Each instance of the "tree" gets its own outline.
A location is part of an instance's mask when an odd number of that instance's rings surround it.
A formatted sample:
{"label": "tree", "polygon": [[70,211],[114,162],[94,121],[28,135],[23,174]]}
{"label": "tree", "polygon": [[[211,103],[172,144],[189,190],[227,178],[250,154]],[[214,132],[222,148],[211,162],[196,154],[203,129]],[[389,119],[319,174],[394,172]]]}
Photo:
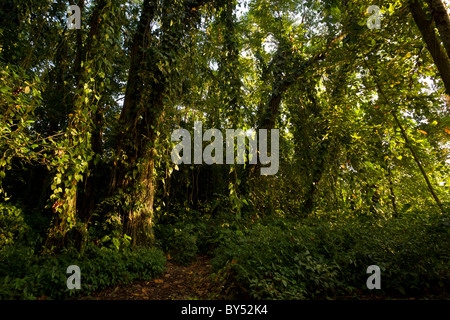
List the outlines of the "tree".
{"label": "tree", "polygon": [[[114,193],[120,190],[130,194],[132,204],[124,215],[126,233],[133,236],[133,245],[144,243],[151,237],[151,230],[155,189],[155,159],[158,152],[156,148],[159,127],[164,121],[165,104],[164,100],[169,93],[172,68],[171,64],[177,60],[177,52],[179,44],[183,42],[186,33],[199,17],[197,10],[208,1],[192,1],[173,6],[169,6],[165,1],[160,8],[155,1],[146,0],[143,4],[142,11],[138,26],[133,38],[130,56],[130,65],[124,103],[119,122],[120,129],[116,144],[116,156],[110,191]],[[161,22],[158,36],[150,30],[151,22],[158,16]]]}
{"label": "tree", "polygon": [[[450,29],[450,22],[449,17],[442,2],[439,0],[428,1],[432,14],[433,19],[428,19],[427,15],[422,6],[421,2],[418,0],[409,0],[409,7],[412,15],[422,35],[424,41],[438,69],[448,95],[450,95],[450,61],[449,57],[450,43],[449,39]],[[443,48],[435,31],[433,25],[433,20],[438,28],[444,46]]]}

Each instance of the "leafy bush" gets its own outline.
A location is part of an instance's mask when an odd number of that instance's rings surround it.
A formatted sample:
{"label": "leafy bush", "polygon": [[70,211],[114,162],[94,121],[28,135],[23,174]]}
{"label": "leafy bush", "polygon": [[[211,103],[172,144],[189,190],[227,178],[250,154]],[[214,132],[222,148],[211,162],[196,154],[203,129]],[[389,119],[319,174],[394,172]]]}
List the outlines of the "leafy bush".
{"label": "leafy bush", "polygon": [[[244,225],[230,219],[230,215],[216,216],[212,219],[210,215],[199,215],[195,218],[169,223],[157,223],[154,228],[155,236],[163,250],[171,255],[176,262],[185,265],[190,264],[197,254],[211,255],[214,250],[228,239],[229,237],[237,232],[239,234]],[[224,222],[228,220],[233,222]]]}
{"label": "leafy bush", "polygon": [[216,250],[213,267],[223,273],[235,283],[240,283],[234,294],[245,294],[252,298],[265,299],[303,299],[333,297],[352,294],[371,294],[375,292],[367,289],[366,281],[369,276],[366,272],[368,265],[377,265],[381,268],[382,290],[377,294],[410,295],[419,295],[434,289],[441,291],[450,284],[450,254],[449,250],[450,238],[449,230],[434,219],[423,214],[423,218],[419,215],[383,221],[375,219],[343,220],[338,224],[332,224],[327,221],[313,220],[303,220],[301,226],[298,222],[272,221],[267,225],[256,224],[248,231],[232,236]]}
{"label": "leafy bush", "polygon": [[336,264],[325,261],[323,256],[313,251],[308,241],[303,241],[309,238],[312,234],[307,228],[303,229],[303,234],[292,230],[285,230],[277,226],[269,226],[257,225],[247,233],[234,241],[230,241],[216,251],[216,256],[213,260],[213,267],[217,269],[227,264],[231,266],[230,271],[234,276],[236,281],[241,283],[247,288],[247,292],[252,298],[287,299],[303,299],[315,294],[323,289],[333,289],[338,283],[336,276],[337,272]]}
{"label": "leafy bush", "polygon": [[182,224],[177,224],[173,226],[162,225],[154,229],[156,236],[161,242],[163,249],[170,254],[175,262],[184,265],[188,265],[195,257],[198,252],[197,241],[197,236],[194,225],[190,224],[180,225]]}
{"label": "leafy bush", "polygon": [[17,240],[21,238],[28,232],[30,228],[26,223],[24,219],[22,210],[20,208],[8,203],[0,203],[0,248],[6,245],[11,245]]}
{"label": "leafy bush", "polygon": [[[0,299],[33,299],[44,296],[54,299],[63,299],[75,294],[88,294],[106,287],[122,283],[128,283],[136,279],[149,280],[164,271],[165,259],[162,250],[151,248],[139,248],[135,250],[116,250],[104,247],[89,246],[83,254],[70,250],[56,256],[45,256],[35,255],[33,251],[24,247],[11,247],[4,251],[0,257]],[[81,272],[81,290],[69,290],[65,284],[68,276],[66,272],[68,265],[79,265]]]}
{"label": "leafy bush", "polygon": [[403,295],[412,295],[422,294],[430,289],[442,289],[450,283],[450,250],[450,230],[433,217],[428,217],[424,212],[396,219],[380,221],[375,223],[362,225],[356,222],[340,226],[332,236],[352,245],[349,251],[340,250],[338,256],[334,256],[338,264],[345,268],[342,276],[345,282],[357,284],[364,283],[368,276],[356,271],[375,263],[381,268],[383,283],[382,288],[384,292]]}

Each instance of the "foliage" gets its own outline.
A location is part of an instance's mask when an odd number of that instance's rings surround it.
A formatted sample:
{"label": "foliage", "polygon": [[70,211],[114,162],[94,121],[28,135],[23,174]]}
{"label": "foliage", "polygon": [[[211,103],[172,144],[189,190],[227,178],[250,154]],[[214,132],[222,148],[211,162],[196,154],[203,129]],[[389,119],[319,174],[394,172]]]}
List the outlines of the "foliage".
{"label": "foliage", "polygon": [[197,236],[194,229],[195,228],[192,224],[176,225],[170,226],[164,226],[162,225],[155,228],[156,237],[161,241],[162,247],[172,257],[174,261],[182,265],[187,265],[191,263],[196,256],[198,251],[197,242]]}
{"label": "foliage", "polygon": [[252,298],[265,299],[292,299],[333,298],[364,293],[369,296],[370,292],[365,286],[367,277],[366,270],[369,265],[375,264],[381,268],[382,288],[376,295],[413,295],[425,291],[443,292],[450,282],[448,245],[450,240],[449,230],[440,220],[423,212],[418,212],[395,221],[390,221],[375,219],[345,219],[332,223],[318,220],[304,221],[302,224],[277,220],[264,224],[257,224],[237,239],[231,239],[225,244],[218,248],[212,266],[229,274],[232,282],[243,284],[240,290]]}
{"label": "foliage", "polygon": [[[76,294],[88,295],[96,291],[115,285],[126,284],[136,280],[149,280],[158,275],[164,270],[165,258],[161,250],[150,248],[141,248],[133,251],[129,249],[123,250],[112,249],[105,247],[89,246],[82,255],[74,250],[69,250],[57,256],[38,256],[32,249],[22,246],[10,246],[1,251],[0,258],[1,262],[0,273],[0,299],[33,299],[40,298],[59,299],[68,298]],[[66,270],[69,265],[79,265],[81,272],[81,290],[77,291],[68,289],[66,285],[67,275]]]}
{"label": "foliage", "polygon": [[[87,292],[118,282],[154,275],[163,261],[158,245],[178,263],[187,265],[199,254],[214,255],[215,266],[242,291],[255,298],[297,299],[354,294],[364,289],[365,269],[371,262],[382,267],[385,294],[424,293],[425,287],[436,288],[447,283],[448,225],[437,221],[437,214],[447,218],[450,206],[449,90],[450,74],[448,20],[432,7],[442,1],[312,0],[81,1],[82,29],[67,29],[67,2],[6,0],[0,7],[0,198],[0,243],[3,298],[66,297],[63,266],[73,259],[84,266]],[[171,153],[175,143],[170,136],[179,127],[193,134],[193,122],[202,121],[204,130],[215,128],[225,133],[227,129],[280,129],[279,171],[273,176],[260,176],[261,163],[238,164],[235,155],[229,164],[173,163]],[[367,28],[369,5],[378,5],[382,14],[380,29]]]}
{"label": "foliage", "polygon": [[17,240],[21,240],[30,230],[29,226],[26,223],[23,214],[22,210],[18,207],[5,203],[0,203],[0,248],[7,245],[11,245]]}

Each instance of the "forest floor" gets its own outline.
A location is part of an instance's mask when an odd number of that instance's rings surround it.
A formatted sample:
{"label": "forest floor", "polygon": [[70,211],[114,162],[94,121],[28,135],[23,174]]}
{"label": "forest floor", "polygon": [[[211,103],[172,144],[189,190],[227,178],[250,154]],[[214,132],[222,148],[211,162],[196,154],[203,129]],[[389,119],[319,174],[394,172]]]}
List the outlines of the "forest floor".
{"label": "forest floor", "polygon": [[210,257],[202,256],[198,256],[194,262],[187,266],[179,265],[168,260],[166,263],[166,268],[164,272],[161,276],[150,281],[138,281],[125,285],[121,285],[109,288],[100,292],[96,292],[88,296],[81,297],[80,300],[207,300],[220,299],[218,293],[219,288],[215,283],[215,278],[211,271]]}

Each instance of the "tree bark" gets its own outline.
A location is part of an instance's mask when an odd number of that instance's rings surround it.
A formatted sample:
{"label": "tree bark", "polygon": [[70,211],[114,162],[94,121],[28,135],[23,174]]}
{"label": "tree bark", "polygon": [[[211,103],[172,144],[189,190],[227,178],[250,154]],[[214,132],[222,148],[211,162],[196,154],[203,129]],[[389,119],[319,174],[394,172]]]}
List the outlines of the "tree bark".
{"label": "tree bark", "polygon": [[[164,121],[164,104],[163,99],[167,92],[168,82],[168,75],[164,73],[157,67],[159,59],[165,58],[153,57],[156,61],[148,62],[147,49],[152,45],[158,46],[158,50],[176,50],[182,40],[183,34],[179,32],[174,33],[170,30],[171,20],[162,18],[162,34],[158,44],[150,42],[150,23],[155,17],[157,6],[157,1],[145,0],[138,27],[133,37],[127,86],[123,108],[119,120],[119,133],[116,144],[116,155],[110,188],[110,195],[122,190],[131,197],[137,206],[122,212],[124,219],[124,232],[133,237],[132,246],[146,244],[151,241],[153,206],[155,191],[155,181],[154,173],[156,154],[155,144],[157,140],[158,124]],[[204,4],[207,0],[191,1],[184,4],[184,19],[180,26],[184,29],[190,24],[192,18],[197,16],[198,7]],[[136,180],[127,175],[134,171],[138,174]]]}
{"label": "tree bark", "polygon": [[[91,160],[84,175],[84,188],[80,188],[80,184],[73,178],[71,185],[71,191],[65,194],[63,198],[55,203],[55,208],[63,204],[68,204],[67,208],[64,213],[65,216],[73,217],[80,220],[84,225],[83,230],[79,229],[75,230],[73,235],[76,247],[80,250],[85,239],[84,235],[93,210],[94,200],[93,196],[94,180],[88,173],[94,171],[94,161]],[[94,40],[99,38],[100,22],[99,16],[106,5],[106,0],[99,0],[96,4],[89,23],[90,29],[89,35],[86,42],[86,49],[82,49],[81,36],[80,30],[76,30],[76,43],[77,45],[74,68],[76,90],[83,90],[83,86],[86,80],[80,63],[88,61],[88,55],[95,54],[97,47]],[[88,108],[84,101],[75,100],[73,107],[73,112],[74,116],[69,120],[68,131],[74,129],[79,130],[86,134],[91,132],[91,143],[92,151],[96,154],[100,153],[101,145],[101,108],[97,108],[93,113],[94,123],[92,127],[83,127],[81,120],[76,116]],[[50,232],[47,242],[48,249],[55,244],[57,248],[67,241],[68,235],[65,230],[65,221],[59,217],[55,220],[53,228],[54,232]],[[79,1],[81,11],[85,1]],[[62,240],[58,239],[61,235],[65,237]],[[73,4],[73,0],[69,3]]]}
{"label": "tree bark", "polygon": [[[75,237],[75,245],[80,251],[86,239],[83,233],[86,231],[94,210],[96,190],[97,189],[95,173],[96,172],[95,157],[89,161],[87,170],[83,176],[84,185],[78,188],[78,194],[77,207],[78,217],[85,227],[85,231],[77,230]],[[97,54],[99,46],[96,42],[101,37],[100,33],[101,21],[100,16],[107,3],[106,0],[99,0],[96,4],[91,16],[89,24],[90,28],[86,43],[83,50],[81,43],[81,30],[77,30],[77,51],[76,60],[79,63],[75,65],[76,85],[80,89],[84,82],[82,71],[81,62],[86,63],[90,57]],[[92,116],[94,125],[90,128],[91,136],[90,142],[92,151],[96,156],[102,153],[102,141],[101,137],[103,122],[103,108],[100,100],[98,106],[93,112]],[[78,4],[83,11],[82,7],[85,1],[79,1]],[[99,51],[98,52],[99,54],[103,54]]]}
{"label": "tree bark", "polygon": [[[117,159],[115,160],[110,190],[112,194],[121,189],[133,197],[133,206],[122,212],[125,233],[132,237],[133,246],[145,242],[147,230],[151,225],[151,216],[153,205],[154,188],[153,183],[153,170],[154,160],[152,155],[145,151],[148,147],[147,137],[151,136],[151,124],[144,130],[143,120],[151,121],[153,117],[149,118],[146,114],[151,110],[156,108],[157,101],[153,99],[147,103],[151,106],[143,106],[142,99],[144,85],[143,72],[148,70],[145,51],[149,46],[150,23],[154,18],[157,6],[156,1],[145,0],[143,6],[139,24],[133,37],[130,58],[130,65],[124,103],[119,122],[119,134],[117,138],[116,149]],[[125,175],[138,171],[137,181]],[[162,93],[163,88],[151,88],[157,90],[157,95]],[[139,158],[143,166],[138,170],[138,162]],[[134,206],[135,201],[140,205],[138,211]],[[158,78],[160,87],[162,80],[158,75],[153,75]],[[163,101],[156,95],[156,100]],[[136,178],[136,172],[132,176]]]}
{"label": "tree bark", "polygon": [[431,8],[432,15],[438,30],[446,51],[448,56],[450,55],[450,19],[444,4],[441,0],[428,0],[429,7]]}
{"label": "tree bark", "polygon": [[[443,81],[447,95],[450,95],[450,60],[447,54],[444,49],[441,45],[435,33],[433,25],[432,20],[428,20],[427,16],[423,9],[418,0],[410,0],[409,5],[410,11],[419,29],[430,53]],[[441,25],[440,29],[445,29]]]}

